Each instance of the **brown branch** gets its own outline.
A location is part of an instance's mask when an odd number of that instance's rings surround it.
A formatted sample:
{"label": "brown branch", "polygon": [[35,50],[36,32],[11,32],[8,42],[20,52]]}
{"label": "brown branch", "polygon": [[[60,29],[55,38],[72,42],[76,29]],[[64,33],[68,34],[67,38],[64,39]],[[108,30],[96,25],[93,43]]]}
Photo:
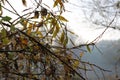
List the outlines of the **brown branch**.
{"label": "brown branch", "polygon": [[40,51],[46,51],[58,59],[64,64],[67,66],[73,71],[83,80],[85,80],[85,78],[81,75],[74,69],[72,68],[74,67],[72,67],[63,60],[60,58],[59,57],[59,56],[52,52],[43,45],[37,41],[37,40],[32,37],[28,35],[24,32],[16,28],[18,31],[27,37],[31,40],[35,42],[36,44],[37,42],[37,45],[41,48],[39,49],[43,49]]}

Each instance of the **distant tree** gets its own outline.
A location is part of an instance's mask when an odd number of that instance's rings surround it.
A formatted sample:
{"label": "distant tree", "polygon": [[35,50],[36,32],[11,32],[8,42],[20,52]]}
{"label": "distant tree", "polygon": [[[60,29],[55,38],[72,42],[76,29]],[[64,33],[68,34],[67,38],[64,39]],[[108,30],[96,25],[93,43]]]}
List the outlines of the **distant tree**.
{"label": "distant tree", "polygon": [[[62,15],[66,10],[64,4],[65,3],[69,1],[65,0],[54,0],[53,8],[57,7],[58,11],[57,13],[54,13],[54,10],[49,9],[49,6],[44,4],[45,6],[46,7],[42,6],[42,0],[34,0],[35,8],[31,11],[30,8],[24,10],[24,12],[28,12],[28,13],[21,15],[20,15],[10,2],[10,0],[1,0],[0,3],[0,78],[3,79],[7,80],[11,80],[15,79],[24,80],[28,79],[29,80],[69,80],[76,76],[80,78],[83,80],[87,79],[86,75],[85,77],[86,71],[92,71],[94,66],[95,67],[96,67],[103,71],[107,71],[103,69],[97,66],[98,65],[90,64],[89,62],[85,62],[81,60],[82,55],[83,57],[84,51],[81,47],[86,46],[87,50],[91,53],[90,45],[95,45],[94,43],[84,44],[83,44],[76,46],[73,42],[68,35],[74,35],[74,33],[68,29],[67,25],[65,24],[69,21]],[[17,15],[17,17],[15,20],[12,16],[8,15],[4,16],[3,17],[4,9],[8,11],[12,14]],[[27,0],[20,0],[23,4],[23,6],[27,6]],[[79,54],[75,54],[72,49],[77,49],[79,50]],[[6,3],[10,6],[12,10],[5,8]],[[71,47],[67,47],[69,43],[73,43]]]}
{"label": "distant tree", "polygon": [[120,18],[120,1],[118,0],[85,0],[87,1],[82,1],[84,8],[83,6],[83,10],[87,19],[91,21],[95,24],[97,25],[101,25],[105,27],[108,27],[109,25],[109,28],[118,29],[119,31],[120,27],[119,28],[120,24],[119,22]]}

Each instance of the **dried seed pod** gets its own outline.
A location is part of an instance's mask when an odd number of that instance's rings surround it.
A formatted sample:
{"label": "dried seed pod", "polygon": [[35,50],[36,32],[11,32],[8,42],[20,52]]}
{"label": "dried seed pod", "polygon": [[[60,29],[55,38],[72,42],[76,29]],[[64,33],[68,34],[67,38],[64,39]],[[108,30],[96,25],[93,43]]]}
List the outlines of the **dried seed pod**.
{"label": "dried seed pod", "polygon": [[46,16],[47,14],[47,9],[46,8],[42,8],[40,12],[41,14],[41,16]]}
{"label": "dried seed pod", "polygon": [[35,18],[39,18],[39,11],[35,11],[34,16]]}

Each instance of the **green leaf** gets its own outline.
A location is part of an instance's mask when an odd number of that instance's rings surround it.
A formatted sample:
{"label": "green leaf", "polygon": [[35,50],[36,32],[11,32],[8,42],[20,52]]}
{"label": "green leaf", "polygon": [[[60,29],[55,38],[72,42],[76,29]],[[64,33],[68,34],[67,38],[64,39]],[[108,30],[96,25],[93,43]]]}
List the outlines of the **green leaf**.
{"label": "green leaf", "polygon": [[9,43],[9,39],[8,38],[4,38],[3,40],[3,44],[7,45]]}
{"label": "green leaf", "polygon": [[6,37],[6,30],[4,28],[1,30],[2,36],[2,37]]}
{"label": "green leaf", "polygon": [[10,21],[12,18],[8,16],[4,16],[6,17],[2,17],[2,20],[6,21]]}
{"label": "green leaf", "polygon": [[66,35],[66,39],[64,41],[63,45],[66,46],[68,42],[68,37]]}
{"label": "green leaf", "polygon": [[12,24],[10,29],[12,29],[10,30],[14,32],[15,30],[15,28]]}
{"label": "green leaf", "polygon": [[89,52],[91,53],[91,50],[88,44],[86,47]]}

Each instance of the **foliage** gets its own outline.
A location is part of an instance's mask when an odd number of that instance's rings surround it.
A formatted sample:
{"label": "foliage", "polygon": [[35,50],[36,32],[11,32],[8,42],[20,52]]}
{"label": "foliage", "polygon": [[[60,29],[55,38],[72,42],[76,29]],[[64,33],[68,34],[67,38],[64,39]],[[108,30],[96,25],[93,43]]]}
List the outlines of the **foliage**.
{"label": "foliage", "polygon": [[[95,65],[91,64],[87,62],[81,61],[81,57],[83,56],[85,50],[81,50],[81,46],[86,46],[88,51],[91,52],[90,45],[94,45],[93,43],[87,44],[82,44],[78,46],[75,46],[71,39],[69,38],[68,34],[73,34],[73,32],[69,31],[66,24],[69,20],[68,20],[61,14],[66,11],[64,5],[65,2],[69,2],[66,0],[55,0],[53,5],[53,9],[54,8],[58,7],[59,11],[56,15],[54,12],[46,8],[41,5],[42,4],[42,0],[38,0],[40,1],[35,0],[36,8],[30,12],[26,14],[20,15],[14,8],[10,3],[9,0],[1,0],[0,3],[0,76],[1,76],[7,80],[17,79],[24,80],[28,79],[39,80],[47,80],[45,79],[54,80],[63,80],[67,79],[68,80],[72,79],[72,77],[77,76],[84,80],[85,80],[84,76],[81,73],[81,71],[88,71],[92,70],[88,68],[85,65],[90,66],[92,65],[104,71],[104,69],[102,69]],[[10,16],[10,15],[3,16],[3,9],[7,10],[13,14],[18,16],[19,17],[15,19],[11,17]],[[7,3],[13,10],[14,11],[10,11],[10,10],[5,8],[4,5]],[[80,53],[76,55],[73,51],[73,49],[80,49]],[[20,0],[23,4],[23,6],[27,6],[27,0]],[[68,43],[72,43],[73,47],[69,48],[67,47]],[[23,11],[27,11],[30,9],[27,9]]]}

